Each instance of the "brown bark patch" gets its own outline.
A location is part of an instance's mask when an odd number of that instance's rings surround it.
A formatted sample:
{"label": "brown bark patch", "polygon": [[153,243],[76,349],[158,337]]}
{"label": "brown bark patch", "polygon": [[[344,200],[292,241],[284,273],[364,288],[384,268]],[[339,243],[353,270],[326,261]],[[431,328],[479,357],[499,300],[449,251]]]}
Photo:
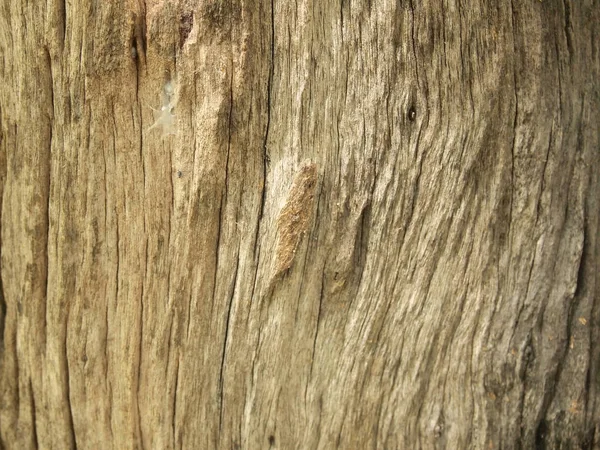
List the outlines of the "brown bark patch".
{"label": "brown bark patch", "polygon": [[298,247],[301,241],[303,236],[308,229],[312,216],[313,205],[317,178],[317,168],[315,163],[309,163],[301,168],[294,180],[285,205],[282,209],[277,221],[278,238],[274,276],[275,279],[280,275],[289,270],[293,262]]}
{"label": "brown bark patch", "polygon": [[182,13],[180,17],[179,32],[179,38],[180,36],[179,44],[179,48],[182,48],[185,42],[189,36],[192,30],[194,21],[193,12],[191,11],[187,11]]}

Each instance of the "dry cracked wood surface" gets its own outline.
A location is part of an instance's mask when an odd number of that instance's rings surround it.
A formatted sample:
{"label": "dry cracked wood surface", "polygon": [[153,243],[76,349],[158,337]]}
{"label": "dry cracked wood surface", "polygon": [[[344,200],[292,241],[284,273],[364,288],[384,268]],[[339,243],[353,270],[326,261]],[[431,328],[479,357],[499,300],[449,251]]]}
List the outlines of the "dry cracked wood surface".
{"label": "dry cracked wood surface", "polygon": [[0,3],[0,121],[1,269],[0,446],[8,449],[331,448],[439,448],[458,449],[599,448],[600,444],[600,86],[600,5],[599,0],[463,2],[457,1],[371,0],[216,0],[46,1],[6,0]]}

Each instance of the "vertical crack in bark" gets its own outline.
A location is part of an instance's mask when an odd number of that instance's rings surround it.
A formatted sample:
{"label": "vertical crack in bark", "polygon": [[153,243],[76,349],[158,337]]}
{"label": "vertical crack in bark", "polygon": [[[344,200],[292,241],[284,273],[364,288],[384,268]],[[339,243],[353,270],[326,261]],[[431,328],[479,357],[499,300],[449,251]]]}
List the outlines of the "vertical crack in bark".
{"label": "vertical crack in bark", "polygon": [[[217,234],[215,248],[215,268],[213,278],[213,283],[211,299],[211,308],[209,317],[213,317],[214,311],[215,298],[217,281],[218,281],[219,252],[221,243],[222,223],[223,219],[222,216],[223,212],[224,194],[222,194],[220,200],[219,208],[218,213]],[[225,179],[228,178],[226,174]],[[191,317],[190,320],[191,323]]]}
{"label": "vertical crack in bark", "polygon": [[421,87],[420,86],[419,71],[418,64],[418,60],[416,47],[415,32],[415,13],[414,0],[410,0],[411,18],[411,37],[413,54],[415,59],[415,74],[417,81],[417,88]]}
{"label": "vertical crack in bark", "polygon": [[55,104],[54,83],[54,76],[51,57],[47,46],[45,52],[48,72],[50,76],[49,85],[51,114],[49,128],[49,140],[47,150],[45,165],[43,170],[45,170],[44,176],[45,202],[46,211],[45,212],[45,246],[44,257],[45,275],[43,281],[43,290],[45,297],[41,305],[44,309],[43,313],[44,319],[43,339],[44,353],[47,345],[47,304],[49,296],[49,288],[48,284],[49,272],[50,219],[51,203],[51,174],[52,152],[52,147],[54,139],[53,126],[53,120]]}
{"label": "vertical crack in bark", "polygon": [[[229,331],[229,325],[231,317],[231,313],[235,291],[239,266],[239,255],[238,255],[236,268],[234,276],[233,286],[231,294],[228,300],[228,307],[224,333],[219,378],[219,405],[220,409],[219,420],[219,442],[221,437],[224,410],[223,401],[223,392],[224,380],[223,376],[225,367],[226,353]],[[228,196],[229,181],[228,177],[229,173],[229,164],[231,148],[232,128],[232,119],[234,98],[233,97],[233,74],[234,70],[233,61],[233,55],[232,53],[230,64],[231,64],[230,83],[230,88],[228,126],[228,136],[227,151],[225,169],[225,204],[227,204]],[[213,303],[214,305],[217,281],[218,261],[218,254],[220,247],[220,240],[223,210],[222,205],[219,211],[219,231],[216,248],[217,256],[217,262],[215,268],[215,276],[213,286]]]}
{"label": "vertical crack in bark", "polygon": [[[574,300],[579,300],[583,294],[585,286],[584,287],[585,279],[585,270],[589,251],[586,247],[589,241],[587,226],[588,226],[588,220],[586,216],[586,211],[584,205],[584,211],[583,215],[584,219],[584,223],[582,231],[583,234],[582,239],[582,249],[581,254],[579,260],[579,264],[577,273],[576,284],[574,294]],[[571,305],[571,310],[574,310],[575,305]]]}
{"label": "vertical crack in bark", "polygon": [[[325,268],[323,267],[321,275],[321,287],[319,295],[319,306],[317,315],[317,319],[315,327],[315,333],[313,339],[313,346],[312,351],[311,364],[307,386],[308,388],[308,385],[313,376],[314,361],[319,333],[319,326],[321,322],[322,311],[323,307],[324,292],[325,282]],[[306,400],[306,393],[305,398]]]}
{"label": "vertical crack in bark", "polygon": [[340,16],[340,34],[342,42],[343,44],[343,38],[344,18],[343,14],[344,0],[339,0],[339,4],[340,6],[339,10]]}
{"label": "vertical crack in bark", "polygon": [[177,434],[176,430],[177,424],[177,394],[178,388],[179,380],[180,362],[178,356],[176,360],[177,364],[175,371],[175,380],[173,400],[172,406],[173,412],[172,424],[173,438],[173,448],[178,448],[177,443],[178,439],[177,438]]}
{"label": "vertical crack in bark", "polygon": [[369,245],[369,236],[372,222],[371,213],[371,203],[374,193],[375,182],[373,182],[370,192],[370,195],[360,214],[360,224],[358,228],[358,235],[356,238],[356,260],[357,268],[360,272],[356,285],[356,292],[358,292],[361,286],[367,262],[367,257]]}
{"label": "vertical crack in bark", "polygon": [[[4,203],[4,186],[6,179],[7,164],[6,153],[6,142],[3,130],[4,130],[3,121],[3,109],[0,103],[0,188],[0,380],[2,380],[4,357],[4,332],[7,308],[4,292],[4,287],[2,271],[2,256],[3,252],[2,231],[2,222]],[[1,432],[0,434],[0,449],[3,446]]]}
{"label": "vertical crack in bark", "polygon": [[31,418],[32,422],[33,434],[33,440],[36,449],[39,449],[39,443],[37,427],[37,423],[36,419],[37,415],[35,399],[32,379],[30,377],[29,381],[30,399]]}
{"label": "vertical crack in bark", "polygon": [[[515,175],[515,158],[516,142],[519,113],[518,82],[516,62],[517,56],[518,55],[516,43],[515,18],[516,13],[515,12],[514,0],[511,0],[511,8],[512,12],[511,17],[512,45],[513,43],[513,83],[515,107],[513,123],[513,136],[511,148],[511,181],[510,186],[511,192],[510,196],[509,221],[508,225],[509,255],[509,261],[512,255],[512,239],[511,235],[513,207],[514,203]],[[509,265],[506,269],[509,270]]]}
{"label": "vertical crack in bark", "polygon": [[224,415],[224,401],[223,397],[224,385],[224,376],[226,356],[227,346],[229,336],[229,332],[232,308],[235,295],[235,289],[237,282],[239,267],[239,256],[234,275],[232,286],[232,291],[229,299],[225,327],[221,361],[219,379],[219,398],[220,406],[219,429],[219,442],[221,438],[222,426]]}
{"label": "vertical crack in bark", "polygon": [[[139,152],[140,160],[142,168],[143,190],[143,197],[142,201],[144,206],[145,206],[146,177],[146,163],[144,155],[144,142],[143,137],[142,110],[139,99],[137,103],[138,109],[138,113],[140,118],[139,133],[139,143],[138,141],[139,148]],[[144,235],[145,233],[145,227],[146,221],[144,217]],[[137,83],[136,85],[136,98],[137,96]],[[145,217],[145,210],[144,215]]]}
{"label": "vertical crack in bark", "polygon": [[[558,85],[558,90],[557,92],[558,96],[557,103],[558,101],[558,106],[559,122],[562,122],[563,116],[563,94],[562,73],[562,69],[560,63],[560,59],[561,53],[559,47],[558,36],[556,36],[554,40],[554,47],[556,55],[556,68],[557,76],[556,74]],[[568,92],[566,92],[566,93],[568,97]]]}
{"label": "vertical crack in bark", "polygon": [[463,55],[463,44],[464,46],[463,32],[462,17],[461,13],[464,9],[460,1],[458,1],[458,17],[459,43],[458,47],[463,79],[467,78],[466,79],[469,89],[469,93],[471,106],[471,110],[473,118],[475,114],[473,97],[472,92],[472,71],[467,72],[465,65],[465,59]]}
{"label": "vertical crack in bark", "polygon": [[144,230],[146,237],[145,241],[144,276],[142,279],[142,283],[140,297],[139,319],[140,323],[139,328],[139,337],[137,373],[136,399],[137,421],[137,429],[139,445],[144,449],[144,443],[142,431],[142,426],[141,422],[142,418],[142,412],[140,408],[140,385],[142,365],[143,343],[144,321],[144,298],[145,284],[148,274],[148,238]]}
{"label": "vertical crack in bark", "polygon": [[[441,1],[440,4],[441,9],[442,33],[443,45],[444,65],[448,74],[448,78],[450,81],[450,73],[448,65],[447,47],[446,28],[447,28],[446,23],[445,16],[446,18],[447,12],[445,6],[445,1]],[[460,8],[459,11],[460,14]]]}
{"label": "vertical crack in bark", "polygon": [[569,60],[571,60],[573,56],[573,49],[571,29],[572,29],[571,16],[571,8],[568,0],[563,0],[564,9],[565,15],[565,19],[564,30],[567,46]]}
{"label": "vertical crack in bark", "polygon": [[263,142],[263,176],[260,209],[258,219],[258,225],[256,230],[255,243],[255,254],[256,251],[260,252],[260,243],[259,243],[261,224],[263,216],[266,199],[267,181],[267,176],[268,164],[270,160],[267,146],[270,131],[272,94],[274,73],[275,49],[275,25],[274,0],[270,0],[271,12],[271,26],[270,59],[270,65],[267,86],[267,120],[265,134]]}
{"label": "vertical crack in bark", "polygon": [[187,314],[186,335],[186,340],[189,341],[190,331],[192,321],[191,319],[192,315],[192,311],[193,295],[192,291],[190,290],[189,296],[187,304]]}
{"label": "vertical crack in bark", "polygon": [[147,38],[147,21],[146,17],[147,13],[146,4],[144,0],[138,0],[139,13],[139,17],[136,15],[134,19],[134,46],[137,56],[136,61],[136,65],[138,69],[138,74],[140,68],[139,64],[141,63],[145,67],[147,67],[146,60]]}
{"label": "vertical crack in bark", "polygon": [[71,399],[70,369],[68,354],[68,341],[69,343],[68,325],[70,317],[70,308],[67,307],[64,329],[65,336],[64,341],[64,369],[66,385],[66,394],[67,408],[69,420],[69,430],[73,448],[77,448],[75,431],[74,426],[74,420],[73,409]]}
{"label": "vertical crack in bark", "polygon": [[[148,277],[148,234],[146,228],[147,217],[146,202],[146,163],[144,149],[144,138],[143,115],[142,106],[139,97],[139,92],[141,72],[140,63],[146,65],[145,54],[146,25],[145,20],[146,10],[144,0],[138,0],[141,13],[140,17],[135,20],[135,41],[138,52],[138,58],[136,58],[136,71],[135,92],[137,111],[139,118],[139,131],[138,138],[139,154],[142,171],[142,188],[143,230],[145,250],[144,265],[144,274],[142,278],[141,287],[139,311],[139,340],[137,360],[136,393],[135,399],[137,416],[136,432],[140,447],[144,450],[144,442],[142,430],[142,413],[140,409],[140,391],[142,364],[144,321],[144,302],[145,284]],[[132,107],[132,120],[135,125],[134,111]]]}
{"label": "vertical crack in bark", "polygon": [[222,216],[224,207],[224,199],[225,195],[222,193],[220,200],[219,208],[218,212],[217,233],[215,248],[215,267],[213,277],[213,282],[211,300],[211,308],[210,312],[209,317],[213,317],[214,311],[215,300],[216,290],[218,279],[219,255],[219,251],[221,244],[221,239],[223,220]]}
{"label": "vertical crack in bark", "polygon": [[57,17],[60,21],[60,30],[59,30],[61,34],[60,39],[61,50],[64,50],[66,44],[67,36],[66,38],[67,18],[67,0],[57,0],[56,3],[58,11],[56,11]]}
{"label": "vertical crack in bark", "polygon": [[[115,289],[114,302],[115,308],[118,303],[119,295],[120,261],[121,257],[120,252],[120,235],[118,211],[115,206],[115,226],[116,240],[115,244],[116,254],[115,281]],[[109,364],[112,356],[109,348],[108,339],[106,342],[107,380],[109,381],[109,408],[108,412],[110,425],[111,437],[114,437],[113,424],[113,410],[114,406],[112,386],[110,382]],[[115,117],[113,114],[113,133],[112,137],[113,143],[113,154],[115,167],[118,167],[117,160],[116,131],[117,129],[115,121]],[[107,338],[110,334],[109,329],[110,321],[107,313]],[[116,430],[117,434],[120,431]]]}
{"label": "vertical crack in bark", "polygon": [[[170,209],[168,219],[168,236],[167,249],[171,248],[172,221],[174,213],[175,201],[174,182],[173,180],[175,176],[179,177],[179,171],[173,171],[174,168],[173,163],[173,151],[169,151],[169,166],[171,170],[170,182],[171,194],[171,198]],[[170,293],[171,265],[171,261],[170,259],[167,265],[168,273],[168,279],[167,290],[168,288],[167,296],[168,302],[170,299]],[[193,148],[195,148],[195,141]]]}
{"label": "vertical crack in bark", "polygon": [[[4,288],[2,276],[0,271],[0,378],[2,373],[2,366],[4,362],[4,333],[6,317],[6,303],[4,293]],[[2,242],[0,237],[0,262],[2,258]],[[2,206],[1,199],[0,202],[0,221],[1,223],[2,213],[1,215]],[[0,235],[1,233],[1,226],[0,228]],[[1,271],[1,263],[0,265],[0,269]]]}
{"label": "vertical crack in bark", "polygon": [[[110,386],[108,365],[109,363],[108,344],[109,340],[109,301],[108,303],[109,293],[107,288],[106,291],[106,296],[104,318],[105,322],[104,347],[104,355],[105,366],[104,368],[105,372],[104,374],[107,390],[110,396]],[[106,155],[106,149],[103,149],[104,171],[103,175],[104,187],[104,217],[105,239],[107,243],[109,239],[107,234],[108,228],[108,183]],[[109,422],[111,437],[111,441],[113,436],[112,429],[112,424],[109,416]],[[113,149],[115,145],[114,138],[114,134],[111,136]],[[105,284],[105,288],[108,283],[108,275]],[[107,413],[110,414],[110,409]]]}

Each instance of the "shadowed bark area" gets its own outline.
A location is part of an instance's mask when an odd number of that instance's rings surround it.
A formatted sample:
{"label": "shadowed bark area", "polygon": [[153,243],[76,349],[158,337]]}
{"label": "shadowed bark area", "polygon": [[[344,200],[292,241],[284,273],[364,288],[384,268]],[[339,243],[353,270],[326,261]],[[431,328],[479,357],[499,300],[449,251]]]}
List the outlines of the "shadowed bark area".
{"label": "shadowed bark area", "polygon": [[338,1],[137,0],[125,3],[9,0],[0,4],[0,336],[0,448],[400,448],[564,449],[600,447],[600,128],[600,3],[596,0],[577,2],[488,2]]}

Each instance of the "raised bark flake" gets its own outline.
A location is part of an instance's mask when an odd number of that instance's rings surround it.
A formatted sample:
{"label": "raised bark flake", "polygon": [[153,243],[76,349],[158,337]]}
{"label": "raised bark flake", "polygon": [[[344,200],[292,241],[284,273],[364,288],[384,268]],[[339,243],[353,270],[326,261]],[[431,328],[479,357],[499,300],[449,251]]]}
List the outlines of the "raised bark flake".
{"label": "raised bark flake", "polygon": [[299,172],[295,177],[289,194],[277,220],[277,229],[278,239],[276,250],[275,268],[273,278],[277,278],[291,267],[297,250],[302,238],[308,230],[313,214],[313,206],[317,180],[317,168],[315,164],[308,164],[301,167]]}

